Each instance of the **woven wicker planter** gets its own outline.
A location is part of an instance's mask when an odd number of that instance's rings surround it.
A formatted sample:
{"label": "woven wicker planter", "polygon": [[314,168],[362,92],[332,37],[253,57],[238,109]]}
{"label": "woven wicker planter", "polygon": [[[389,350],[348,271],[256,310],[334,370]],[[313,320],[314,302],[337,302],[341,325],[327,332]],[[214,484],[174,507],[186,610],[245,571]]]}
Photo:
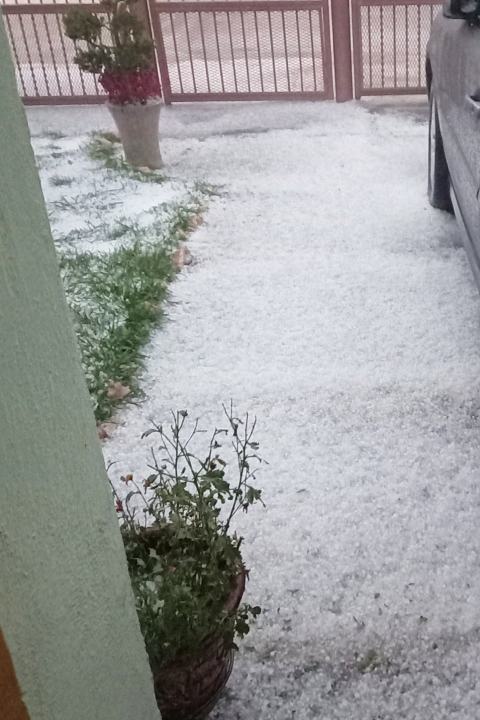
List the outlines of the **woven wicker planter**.
{"label": "woven wicker planter", "polygon": [[[205,639],[201,647],[196,653],[181,655],[165,665],[157,667],[151,662],[155,693],[158,705],[161,712],[162,720],[203,720],[213,708],[226,684],[231,673],[234,661],[233,638],[223,638],[213,635]],[[231,614],[239,607],[245,588],[247,572],[243,570],[233,579],[231,591],[225,602],[225,610]],[[157,534],[156,528],[150,527],[142,532],[146,545],[154,545]]]}
{"label": "woven wicker planter", "polygon": [[[227,682],[232,670],[234,659],[234,651],[230,642],[223,638],[211,637],[206,639],[200,650],[194,654],[181,656],[159,669],[152,668],[156,698],[163,720],[203,720],[213,708]],[[238,608],[245,588],[246,573],[243,572],[236,577],[230,594],[226,602],[226,609],[232,612]]]}

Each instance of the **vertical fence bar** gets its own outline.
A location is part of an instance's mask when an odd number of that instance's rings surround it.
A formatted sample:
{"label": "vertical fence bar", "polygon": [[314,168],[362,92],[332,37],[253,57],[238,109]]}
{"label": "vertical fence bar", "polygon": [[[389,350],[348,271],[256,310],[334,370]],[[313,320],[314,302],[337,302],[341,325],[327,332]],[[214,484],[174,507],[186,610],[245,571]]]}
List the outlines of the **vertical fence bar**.
{"label": "vertical fence bar", "polygon": [[325,55],[324,43],[325,39],[324,22],[324,15],[320,12],[318,13],[319,31],[319,38],[320,52],[319,56],[322,61],[321,69],[322,73],[322,89],[326,88],[325,87],[325,65],[324,61]]}
{"label": "vertical fence bar", "polygon": [[322,27],[322,59],[323,81],[323,88],[326,98],[330,99],[334,98],[333,78],[332,65],[332,52],[330,32],[330,18],[328,5],[324,5],[322,9],[318,12],[321,19]]}
{"label": "vertical fence bar", "polygon": [[210,78],[209,73],[207,53],[206,48],[204,34],[202,17],[202,13],[198,11],[198,17],[200,30],[202,49],[203,51],[205,68],[207,84],[208,92],[211,92]]}
{"label": "vertical fence bar", "polygon": [[161,35],[161,28],[159,24],[159,38],[156,37],[154,22],[154,15],[158,19],[158,13],[152,0],[137,0],[132,7],[132,11],[135,15],[142,23],[146,34],[154,44],[154,49],[151,55],[152,67],[157,75],[157,78],[161,87],[163,83],[159,73],[160,67],[157,49],[157,43],[163,44],[163,38]]}
{"label": "vertical fence bar", "polygon": [[304,89],[303,70],[302,56],[302,52],[300,34],[299,19],[298,10],[295,11],[296,22],[297,38],[299,58],[300,82],[301,91],[305,90]]}
{"label": "vertical fence bar", "polygon": [[268,18],[269,30],[270,40],[270,44],[272,56],[272,64],[274,83],[274,87],[276,93],[278,91],[277,80],[276,70],[275,57],[274,45],[273,40],[273,35],[270,10],[267,11]]}
{"label": "vertical fence bar", "polygon": [[10,17],[7,13],[5,16],[11,42],[11,45],[13,49],[13,56],[14,54],[16,68],[18,72],[24,95],[28,94],[27,93],[26,86],[24,81],[23,74],[14,38],[10,21]]}
{"label": "vertical fence bar", "polygon": [[222,92],[225,92],[225,87],[223,71],[223,66],[219,42],[217,20],[217,13],[213,11],[213,19],[215,34],[217,53],[218,58],[219,70],[221,82]]}
{"label": "vertical fence bar", "polygon": [[381,53],[381,82],[382,88],[385,87],[385,63],[384,42],[384,17],[383,13],[384,9],[383,6],[380,6],[380,31]]}
{"label": "vertical fence bar", "polygon": [[233,75],[234,79],[235,90],[238,94],[238,83],[236,69],[234,50],[233,43],[231,26],[230,13],[231,12],[227,11],[227,24],[229,32],[229,39],[231,52],[232,64]]}
{"label": "vertical fence bar", "polygon": [[[145,32],[150,38],[151,40],[155,40],[154,35],[151,19],[150,9],[148,0],[137,0],[132,6],[132,11],[138,19],[142,22]],[[79,2],[82,0],[76,0]]]}
{"label": "vertical fence bar", "polygon": [[37,46],[38,54],[45,84],[47,96],[51,96],[50,88],[50,84],[49,79],[47,74],[41,45],[37,27],[36,22],[36,15],[32,15],[31,18],[32,25],[35,41]]}
{"label": "vertical fence bar", "polygon": [[257,49],[259,66],[260,82],[262,93],[264,90],[264,85],[263,74],[261,54],[258,25],[257,11],[254,11],[253,16],[254,14],[254,19],[256,38]]}
{"label": "vertical fence bar", "polygon": [[352,0],[351,13],[353,48],[354,93],[355,99],[359,99],[363,95],[364,83],[363,40],[362,29],[362,25],[361,8],[359,0]]}
{"label": "vertical fence bar", "polygon": [[245,59],[247,83],[248,91],[251,92],[251,87],[249,65],[249,61],[247,44],[246,40],[244,18],[244,13],[240,12],[241,27],[242,29],[243,43]]}
{"label": "vertical fence bar", "polygon": [[30,52],[29,46],[23,22],[23,18],[21,14],[18,17],[20,26],[22,33],[23,39],[25,46],[27,58],[28,60],[33,83],[34,89],[36,96],[40,96],[40,95],[36,79],[36,75]]}
{"label": "vertical fence bar", "polygon": [[409,34],[408,10],[408,5],[405,5],[405,33],[406,41],[405,39],[406,45],[405,53],[406,73],[406,86],[409,87],[409,37],[408,32]]}
{"label": "vertical fence bar", "polygon": [[[87,94],[86,85],[85,87],[84,73],[83,71],[79,69],[79,76],[80,82],[82,89],[82,94],[85,95]],[[95,87],[98,93],[98,88],[97,81],[95,75],[93,75],[93,76]]]}
{"label": "vertical fence bar", "polygon": [[70,71],[70,64],[68,60],[63,34],[62,28],[60,24],[60,20],[58,14],[55,14],[56,22],[60,39],[63,54],[65,62],[65,66],[71,94],[74,95],[74,91],[72,79]]}
{"label": "vertical fence bar", "polygon": [[291,91],[291,87],[289,67],[288,56],[287,37],[285,19],[285,13],[282,9],[281,15],[282,19],[282,25],[284,45],[287,80],[287,85],[289,93]]}
{"label": "vertical fence bar", "polygon": [[[148,15],[151,26],[153,39],[154,39],[159,75],[160,73],[160,82],[163,98],[166,105],[171,105],[171,86],[163,36],[159,10],[155,7],[155,0],[148,0]],[[172,27],[172,34],[175,44],[175,33],[172,20],[172,16],[170,16]],[[177,64],[179,75],[179,80],[181,85],[180,65],[178,63],[178,54],[177,56]]]}
{"label": "vertical fence bar", "polygon": [[351,23],[350,12],[350,5],[349,0],[332,0],[331,6],[334,59],[335,93],[337,102],[343,102],[353,99],[352,66],[352,52],[350,36]]}
{"label": "vertical fence bar", "polygon": [[63,92],[60,83],[56,60],[53,49],[50,33],[48,26],[47,19],[47,15],[42,15],[43,19],[50,52],[53,67],[55,75],[58,88],[58,94],[63,96]]}
{"label": "vertical fence bar", "polygon": [[369,61],[368,59],[369,65],[369,87],[373,87],[373,76],[372,53],[372,46],[371,25],[372,27],[371,18],[371,9],[369,5],[367,11],[368,33],[368,55]]}
{"label": "vertical fence bar", "polygon": [[420,5],[417,5],[417,20],[418,26],[417,31],[417,49],[418,71],[418,85],[421,86],[421,14]]}
{"label": "vertical fence bar", "polygon": [[397,53],[396,30],[396,8],[394,4],[393,9],[393,60],[394,82],[394,87],[397,88]]}
{"label": "vertical fence bar", "polygon": [[310,40],[311,51],[312,67],[313,76],[314,84],[314,90],[318,90],[317,89],[316,62],[314,46],[313,28],[312,17],[312,13],[310,9],[308,12],[309,18]]}
{"label": "vertical fence bar", "polygon": [[188,51],[190,62],[194,92],[197,92],[197,87],[196,82],[195,71],[193,61],[192,45],[191,44],[189,28],[186,10],[183,14],[184,21],[186,33]]}
{"label": "vertical fence bar", "polygon": [[[181,92],[184,92],[182,76],[181,68],[179,59],[177,42],[175,29],[173,21],[173,14],[170,14],[169,17],[175,56],[176,60],[176,64],[179,82]],[[169,70],[166,58],[165,57],[165,62],[167,74],[169,74]],[[159,62],[160,72],[162,76],[162,63],[160,63],[160,56],[159,58]],[[157,50],[157,56],[158,54],[158,48]]]}

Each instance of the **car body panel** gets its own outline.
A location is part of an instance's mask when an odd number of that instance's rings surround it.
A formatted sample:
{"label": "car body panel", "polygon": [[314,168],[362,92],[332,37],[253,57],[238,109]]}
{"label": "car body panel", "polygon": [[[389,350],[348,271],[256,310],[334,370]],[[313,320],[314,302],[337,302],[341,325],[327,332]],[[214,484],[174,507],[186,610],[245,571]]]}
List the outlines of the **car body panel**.
{"label": "car body panel", "polygon": [[480,260],[480,206],[479,202],[480,186],[480,27],[461,19],[450,19],[441,14],[434,21],[427,52],[431,80],[430,93],[434,94],[437,106],[441,133],[453,191],[456,214],[461,216],[461,224],[467,234],[471,260],[478,264]]}

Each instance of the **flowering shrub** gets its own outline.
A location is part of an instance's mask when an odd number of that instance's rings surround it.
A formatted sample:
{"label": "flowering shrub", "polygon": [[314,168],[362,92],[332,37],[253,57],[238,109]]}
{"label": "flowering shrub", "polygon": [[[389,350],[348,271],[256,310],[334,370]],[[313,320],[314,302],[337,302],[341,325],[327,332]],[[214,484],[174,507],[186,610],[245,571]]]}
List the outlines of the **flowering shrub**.
{"label": "flowering shrub", "polygon": [[[261,500],[261,491],[251,485],[261,459],[257,453],[258,445],[253,439],[255,422],[251,423],[248,415],[242,421],[224,408],[228,427],[213,432],[204,455],[195,454],[191,445],[197,441],[199,433],[198,422],[188,430],[186,411],[174,413],[171,428],[155,426],[143,436],[156,435],[159,445],[152,452],[152,472],[140,486],[131,475],[124,476],[125,496],[121,497],[117,490],[113,490],[122,530],[128,563],[140,624],[151,663],[158,667],[183,654],[195,653],[206,638],[212,635],[222,637],[234,646],[234,636],[243,637],[249,630],[249,621],[260,613],[260,608],[244,604],[228,612],[225,606],[235,580],[244,570],[240,548],[243,539],[230,529],[235,515]],[[221,442],[229,439],[234,460],[233,469],[219,454]]]}
{"label": "flowering shrub", "polygon": [[133,102],[146,103],[149,98],[156,98],[160,96],[160,86],[154,64],[154,44],[145,31],[143,23],[133,12],[137,0],[101,0],[98,13],[78,6],[67,11],[64,17],[64,24],[66,35],[73,40],[75,47],[74,61],[83,71],[98,74],[100,82],[107,92],[112,103],[121,104]]}
{"label": "flowering shrub", "polygon": [[145,104],[149,98],[158,98],[162,95],[157,73],[155,69],[145,69],[143,70],[135,70],[120,72],[105,72],[99,76],[99,81],[102,86],[108,93],[110,102],[117,104],[124,104],[133,102],[137,102]]}

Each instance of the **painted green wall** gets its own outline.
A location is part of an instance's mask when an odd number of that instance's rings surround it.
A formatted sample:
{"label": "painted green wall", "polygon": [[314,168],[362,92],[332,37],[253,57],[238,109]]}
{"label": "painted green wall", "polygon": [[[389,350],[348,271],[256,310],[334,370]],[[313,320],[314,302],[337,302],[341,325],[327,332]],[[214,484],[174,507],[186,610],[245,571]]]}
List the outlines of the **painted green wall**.
{"label": "painted green wall", "polygon": [[0,620],[32,720],[158,720],[146,654],[136,618],[121,541],[109,491],[87,391],[57,269],[55,253],[29,139],[24,113],[17,95],[9,51],[0,12],[0,368],[2,373],[0,393]]}

